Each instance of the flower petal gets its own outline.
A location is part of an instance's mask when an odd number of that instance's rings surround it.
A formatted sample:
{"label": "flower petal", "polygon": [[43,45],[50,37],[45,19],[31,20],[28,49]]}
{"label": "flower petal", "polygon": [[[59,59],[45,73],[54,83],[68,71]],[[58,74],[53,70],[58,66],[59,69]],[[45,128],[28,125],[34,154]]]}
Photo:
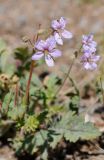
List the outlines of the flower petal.
{"label": "flower petal", "polygon": [[84,35],[82,35],[82,43],[86,44],[87,39],[88,41],[88,36]]}
{"label": "flower petal", "polygon": [[52,36],[50,37],[46,40],[46,41],[49,52],[50,51],[56,47],[56,42],[54,37]]}
{"label": "flower petal", "polygon": [[98,44],[94,41],[92,41],[91,44],[91,46],[96,47],[97,45]]}
{"label": "flower petal", "polygon": [[91,43],[93,40],[93,34],[88,34],[90,35],[83,35],[82,38],[82,43],[87,44],[87,43]]}
{"label": "flower petal", "polygon": [[96,56],[95,54],[93,57],[93,61],[95,62],[99,60],[100,58],[100,56],[98,55]]}
{"label": "flower petal", "polygon": [[51,24],[51,27],[55,30],[56,30],[60,27],[60,23],[56,20],[53,20]]}
{"label": "flower petal", "polygon": [[37,52],[32,56],[32,60],[37,60],[41,59],[44,55],[44,53],[42,52]]}
{"label": "flower petal", "polygon": [[49,55],[45,55],[45,59],[46,63],[49,67],[53,67],[54,65],[54,61],[50,55],[48,54]]}
{"label": "flower petal", "polygon": [[65,18],[63,17],[61,17],[59,21],[60,23],[61,29],[64,29],[66,25],[67,22]]}
{"label": "flower petal", "polygon": [[60,35],[56,32],[55,31],[54,36],[56,41],[59,45],[63,45],[63,41]]}
{"label": "flower petal", "polygon": [[84,65],[84,68],[88,70],[89,69],[91,69],[91,64],[87,62],[86,62],[82,65]]}
{"label": "flower petal", "polygon": [[91,63],[91,69],[93,70],[97,68],[97,64],[95,63]]}
{"label": "flower petal", "polygon": [[97,68],[97,64],[93,62],[94,63],[92,63],[87,62],[83,64],[84,66],[84,68],[88,70],[88,69],[93,70]]}
{"label": "flower petal", "polygon": [[92,46],[86,45],[84,44],[83,46],[84,52],[88,52],[89,51],[91,53],[96,52],[96,48]]}
{"label": "flower petal", "polygon": [[37,49],[41,51],[43,51],[46,44],[45,41],[41,40],[40,40],[36,42],[35,47]]}
{"label": "flower petal", "polygon": [[64,38],[71,39],[73,37],[72,33],[66,30],[65,29],[62,33],[62,35]]}
{"label": "flower petal", "polygon": [[89,43],[92,42],[94,37],[93,34],[89,34],[88,37],[88,41]]}
{"label": "flower petal", "polygon": [[84,51],[83,56],[87,58],[89,58],[92,54],[93,53],[89,50],[85,50],[87,51]]}
{"label": "flower petal", "polygon": [[59,50],[57,49],[55,49],[51,52],[50,53],[51,56],[57,58],[55,57],[60,57],[62,54],[63,53]]}

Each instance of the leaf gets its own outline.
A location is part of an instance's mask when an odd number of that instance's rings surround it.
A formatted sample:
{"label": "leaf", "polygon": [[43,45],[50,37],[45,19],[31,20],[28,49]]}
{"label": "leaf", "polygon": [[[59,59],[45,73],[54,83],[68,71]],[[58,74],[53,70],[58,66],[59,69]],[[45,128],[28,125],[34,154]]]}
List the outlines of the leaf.
{"label": "leaf", "polygon": [[0,120],[0,137],[4,135],[10,128],[14,122],[10,120],[7,120],[3,121],[5,120]]}
{"label": "leaf", "polygon": [[47,138],[48,132],[44,130],[41,130],[33,134],[28,134],[24,136],[24,139],[23,137],[20,144],[21,135],[20,137],[20,135],[16,137],[13,141],[13,146],[16,150],[16,152],[20,154],[20,152],[24,150],[25,151],[32,155],[33,154],[38,150],[42,151],[41,152],[41,156],[42,155],[42,153],[44,158],[45,154],[44,152],[46,148],[47,150]]}
{"label": "leaf", "polygon": [[45,93],[48,98],[47,102],[48,101],[51,101],[52,97],[54,97],[55,94],[57,89],[57,84],[59,80],[56,75],[52,74],[51,74],[47,80],[46,84],[46,88],[44,92],[45,92]]}
{"label": "leaf", "polygon": [[13,61],[12,54],[8,51],[6,47],[6,43],[1,39],[0,40],[0,68],[1,72],[9,74],[10,77],[14,72],[15,71],[15,67],[13,63],[10,62]]}
{"label": "leaf", "polygon": [[52,147],[52,149],[56,149],[55,148],[62,138],[62,135],[58,134],[53,134],[52,137],[52,142],[50,142],[50,147]]}
{"label": "leaf", "polygon": [[72,94],[74,95],[70,97],[69,107],[71,111],[73,111],[77,113],[78,113],[79,106],[80,98],[78,95],[74,94]]}
{"label": "leaf", "polygon": [[3,114],[7,113],[8,109],[9,109],[9,105],[12,99],[13,93],[11,92],[7,94],[6,95],[4,98],[2,106],[2,112]]}
{"label": "leaf", "polygon": [[[0,68],[2,72],[8,74],[10,76],[12,76],[16,69],[16,68],[13,62],[13,57],[12,59],[13,55],[6,50],[1,54],[0,61]],[[11,62],[12,62],[12,63],[11,64]]]}
{"label": "leaf", "polygon": [[43,86],[42,85],[42,84],[39,78],[36,74],[33,74],[32,77],[31,83],[36,86],[39,87]]}
{"label": "leaf", "polygon": [[47,109],[46,111],[45,109],[44,111],[40,113],[37,117],[38,121],[39,119],[40,124],[43,123],[46,118],[46,117],[48,113]]}
{"label": "leaf", "polygon": [[11,101],[8,112],[8,117],[12,119],[13,120],[21,119],[23,116],[25,112],[25,106],[24,105],[14,106],[14,103],[12,102]]}
{"label": "leaf", "polygon": [[3,41],[0,37],[0,53],[1,55],[4,51],[5,53],[6,48],[6,44],[5,41]]}
{"label": "leaf", "polygon": [[29,54],[29,52],[28,47],[18,47],[20,48],[16,48],[14,52],[15,58],[20,60],[24,62],[25,61],[30,57]]}
{"label": "leaf", "polygon": [[93,127],[95,126],[91,123],[90,122],[86,123],[84,121],[84,117],[83,119],[82,115],[74,115],[72,114],[74,113],[70,112],[66,114],[65,114],[60,121],[56,124],[55,129],[53,126],[53,130],[57,132],[55,133],[58,133],[64,136],[65,139],[71,141],[71,142],[75,142],[79,139],[84,139],[86,140],[93,139],[100,135],[100,133],[96,127]]}
{"label": "leaf", "polygon": [[65,139],[70,141],[71,142],[75,142],[79,139],[90,140],[95,138],[100,135],[99,131],[92,125],[94,124],[88,123],[83,124],[85,123],[81,124],[79,124],[75,127],[72,128],[74,129],[66,130],[66,132],[64,134]]}
{"label": "leaf", "polygon": [[19,47],[15,49],[14,54],[15,59],[17,62],[21,62],[20,63],[17,68],[16,73],[19,77],[25,76],[24,75],[24,71],[27,71],[25,70],[29,71],[31,62],[31,54],[28,48],[29,47]]}
{"label": "leaf", "polygon": [[[55,115],[64,111],[66,109],[62,106],[61,106],[57,105],[59,106],[54,106],[50,107],[49,105],[48,109],[48,113],[47,118],[50,118],[54,115]],[[49,119],[47,119],[47,120],[48,120]]]}
{"label": "leaf", "polygon": [[[40,91],[38,90],[42,88],[42,84],[39,78],[36,74],[33,74],[32,76],[30,88],[30,95],[34,95],[37,91]],[[28,80],[29,75],[26,75],[26,79]]]}
{"label": "leaf", "polygon": [[46,147],[41,155],[42,160],[48,160],[48,152]]}

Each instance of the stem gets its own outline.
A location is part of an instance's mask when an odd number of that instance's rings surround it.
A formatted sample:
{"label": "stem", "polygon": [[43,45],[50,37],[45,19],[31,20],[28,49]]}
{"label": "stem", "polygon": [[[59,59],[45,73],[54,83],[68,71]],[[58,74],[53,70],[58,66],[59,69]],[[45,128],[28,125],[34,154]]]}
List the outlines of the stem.
{"label": "stem", "polygon": [[31,80],[34,66],[34,61],[31,62],[30,71],[29,78],[27,83],[26,92],[26,103],[28,106],[29,100],[29,92]]}
{"label": "stem", "polygon": [[14,106],[16,106],[18,102],[18,94],[19,90],[18,83],[16,85],[15,98],[14,102]]}
{"label": "stem", "polygon": [[70,81],[72,84],[72,85],[74,88],[78,96],[80,94],[78,89],[74,81],[73,80],[70,76],[70,74],[68,77]]}
{"label": "stem", "polygon": [[102,82],[102,78],[100,76],[100,80],[101,90],[103,103],[104,106],[104,92]]}
{"label": "stem", "polygon": [[[34,65],[34,61],[32,59],[31,63],[30,70],[29,78],[27,84],[26,89],[25,102],[27,106],[27,110],[28,110],[29,98],[30,82],[31,83],[32,76]],[[34,46],[30,39],[28,40],[32,47],[33,47],[33,52],[34,50]],[[34,43],[38,40],[39,36],[37,32],[35,42]]]}
{"label": "stem", "polygon": [[2,101],[0,99],[0,112],[2,108]]}
{"label": "stem", "polygon": [[60,91],[64,85],[66,81],[69,76],[75,61],[75,60],[80,52],[81,52],[82,46],[82,44],[78,51],[75,52],[75,57],[72,61],[71,65],[69,67],[68,72],[67,72],[62,84],[56,92],[54,97],[56,97],[56,96]]}
{"label": "stem", "polygon": [[72,68],[75,61],[75,58],[74,58],[71,64],[65,77],[62,84],[56,92],[55,96],[56,98],[56,96],[60,91],[64,85],[67,79],[68,78]]}

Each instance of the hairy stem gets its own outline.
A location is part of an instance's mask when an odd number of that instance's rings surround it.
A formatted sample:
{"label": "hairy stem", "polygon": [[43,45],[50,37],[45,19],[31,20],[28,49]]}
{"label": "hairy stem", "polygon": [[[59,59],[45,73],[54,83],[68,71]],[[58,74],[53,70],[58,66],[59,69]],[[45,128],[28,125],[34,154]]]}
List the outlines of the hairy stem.
{"label": "hairy stem", "polygon": [[18,102],[18,94],[19,90],[18,83],[16,84],[15,97],[14,102],[14,106],[16,106]]}
{"label": "hairy stem", "polygon": [[26,103],[28,106],[29,102],[29,93],[30,85],[32,77],[33,70],[34,66],[34,61],[31,62],[30,71],[29,78],[27,83],[26,92]]}
{"label": "hairy stem", "polygon": [[72,61],[72,62],[68,70],[68,72],[67,72],[62,84],[56,92],[55,96],[56,98],[56,96],[60,91],[64,85],[67,79],[68,78],[72,68],[75,61],[75,57]]}
{"label": "hairy stem", "polygon": [[102,82],[102,78],[100,76],[100,80],[101,90],[103,103],[104,106],[104,92]]}
{"label": "hairy stem", "polygon": [[67,72],[62,84],[56,92],[54,97],[56,97],[59,92],[60,92],[66,81],[69,76],[75,61],[75,60],[80,52],[81,52],[82,46],[81,44],[81,46],[77,52],[76,50],[75,54],[74,52],[75,56],[72,61],[71,65],[69,67],[68,72]]}

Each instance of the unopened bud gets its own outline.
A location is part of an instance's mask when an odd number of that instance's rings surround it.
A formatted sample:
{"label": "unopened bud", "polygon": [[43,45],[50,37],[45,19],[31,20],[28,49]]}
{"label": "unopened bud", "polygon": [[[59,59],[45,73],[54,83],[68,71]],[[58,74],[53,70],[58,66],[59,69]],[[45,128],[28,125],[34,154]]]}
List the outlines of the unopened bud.
{"label": "unopened bud", "polygon": [[30,40],[29,37],[25,36],[23,37],[22,38],[23,42],[25,42],[25,43],[29,41]]}
{"label": "unopened bud", "polygon": [[74,53],[76,59],[78,56],[78,52],[76,51]]}

